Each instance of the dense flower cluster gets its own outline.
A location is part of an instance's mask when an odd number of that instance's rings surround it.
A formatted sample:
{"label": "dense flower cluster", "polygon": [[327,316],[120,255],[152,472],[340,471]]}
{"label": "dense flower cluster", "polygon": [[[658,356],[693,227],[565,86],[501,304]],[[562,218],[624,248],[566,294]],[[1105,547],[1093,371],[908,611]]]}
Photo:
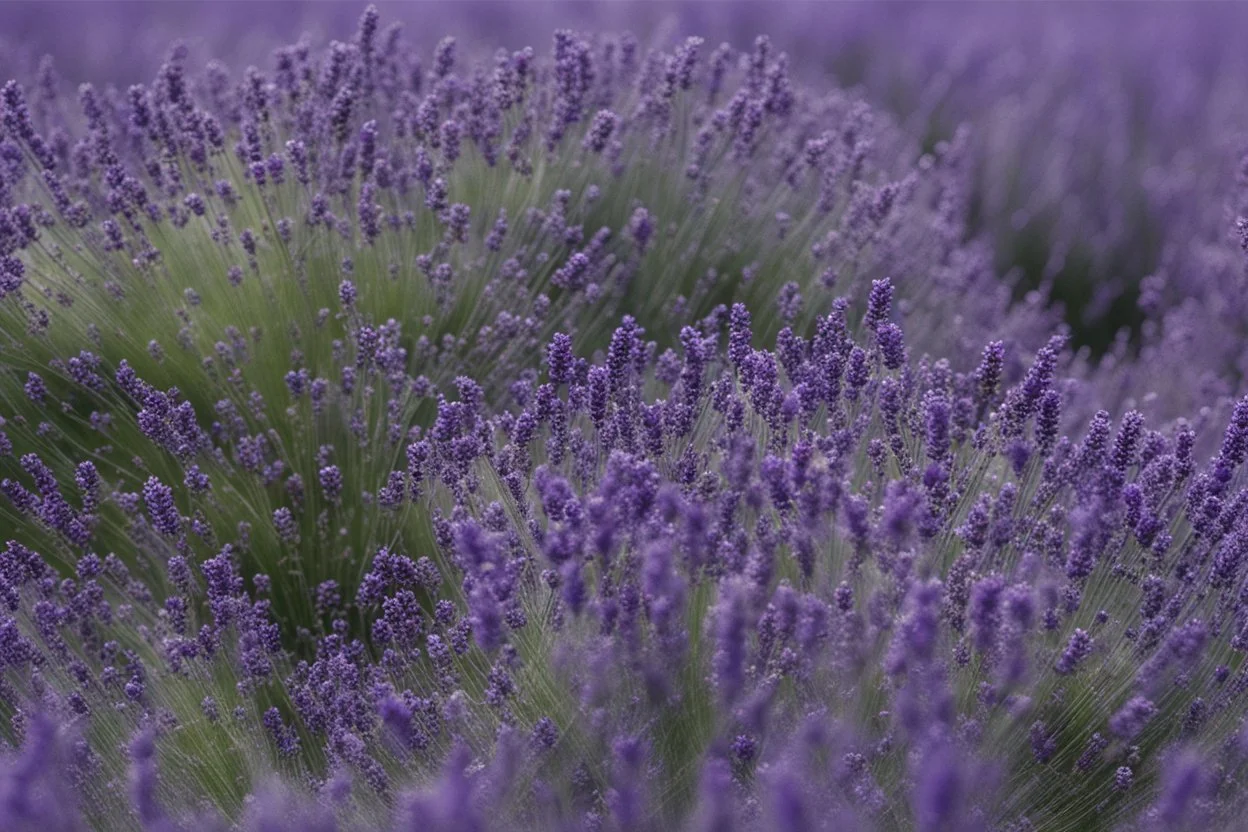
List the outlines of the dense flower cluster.
{"label": "dense flower cluster", "polygon": [[0,811],[0,829],[701,830],[1178,828],[1235,824],[1248,754],[1248,407],[1221,366],[1205,400],[1150,408],[1136,367],[1077,356],[1044,290],[1016,298],[989,242],[968,230],[978,165],[972,128],[930,148],[855,92],[798,82],[787,55],[762,36],[741,50],[691,37],[647,49],[633,37],[556,30],[550,50],[484,50],[448,37],[422,52],[367,8],[350,40],[278,47],[266,69],[197,68],[176,44],[150,84],[68,90],[51,65],[0,90]]}

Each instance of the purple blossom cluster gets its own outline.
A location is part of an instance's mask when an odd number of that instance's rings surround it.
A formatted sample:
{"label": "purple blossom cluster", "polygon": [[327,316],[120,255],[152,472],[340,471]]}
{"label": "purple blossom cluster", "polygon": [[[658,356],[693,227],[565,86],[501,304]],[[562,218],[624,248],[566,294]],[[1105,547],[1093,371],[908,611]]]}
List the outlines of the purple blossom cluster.
{"label": "purple blossom cluster", "polygon": [[[261,67],[196,66],[186,45],[173,45],[151,83],[67,88],[51,63],[0,90],[0,829],[18,829],[693,830],[1236,828],[1248,755],[1248,404],[1223,366],[1161,403],[1141,394],[1146,364],[1076,354],[1046,288],[1023,294],[974,225],[977,147],[973,125],[930,147],[858,93],[806,79],[767,36],[734,45],[555,30],[548,53],[444,38],[422,50],[369,6],[349,39],[279,46]],[[1166,319],[1146,348],[1177,362],[1199,357]],[[1193,290],[1183,307],[1223,295]]]}

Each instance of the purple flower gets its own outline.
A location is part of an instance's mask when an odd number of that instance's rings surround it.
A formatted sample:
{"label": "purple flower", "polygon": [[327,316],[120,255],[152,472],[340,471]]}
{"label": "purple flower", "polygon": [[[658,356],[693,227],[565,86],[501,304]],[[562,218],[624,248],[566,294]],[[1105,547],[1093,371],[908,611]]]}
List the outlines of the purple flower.
{"label": "purple flower", "polygon": [[1205,762],[1198,753],[1190,750],[1179,750],[1171,753],[1163,766],[1159,797],[1155,806],[1156,817],[1164,828],[1183,828],[1189,821],[1198,820],[1203,812],[1200,803],[1216,788],[1215,774],[1206,771]]}
{"label": "purple flower", "polygon": [[994,646],[1001,621],[1003,595],[1005,588],[1004,580],[998,576],[992,576],[976,582],[971,588],[969,608],[969,615],[971,623],[971,633],[977,649],[986,652]]}
{"label": "purple flower", "polygon": [[24,390],[27,398],[33,403],[40,406],[44,404],[48,396],[48,392],[46,386],[42,377],[33,372],[28,372]]}
{"label": "purple flower", "polygon": [[163,810],[156,799],[157,779],[157,764],[155,752],[155,734],[150,728],[139,732],[131,742],[129,748],[131,759],[130,794],[140,821],[146,829],[160,828],[161,824],[166,823]]}
{"label": "purple flower", "polygon": [[586,134],[583,143],[585,149],[596,154],[601,154],[605,149],[619,123],[619,118],[612,111],[603,109],[596,113]]}
{"label": "purple flower", "polygon": [[336,502],[342,493],[343,479],[341,471],[337,465],[328,465],[321,468],[318,473],[318,479],[323,493],[326,499],[332,502]]}
{"label": "purple flower", "polygon": [[639,207],[634,212],[629,222],[629,232],[640,254],[644,254],[654,233],[655,228],[653,219],[645,208]]}
{"label": "purple flower", "polygon": [[877,331],[877,337],[885,367],[891,370],[899,369],[906,363],[906,352],[903,332],[899,326],[890,322],[884,322],[879,325]]}
{"label": "purple flower", "polygon": [[263,723],[277,745],[278,753],[287,757],[295,755],[299,751],[300,743],[298,734],[290,727],[285,724],[278,709],[270,706],[263,715]]}
{"label": "purple flower", "polygon": [[1055,666],[1056,671],[1060,674],[1066,675],[1074,673],[1080,664],[1092,652],[1093,640],[1087,632],[1081,629],[1076,629],[1072,634],[1067,644]]}
{"label": "purple flower", "polygon": [[297,544],[299,540],[299,532],[291,510],[285,506],[275,510],[273,514],[273,523],[280,539],[284,542],[290,544]]}
{"label": "purple flower", "polygon": [[1109,720],[1109,727],[1114,734],[1125,740],[1134,739],[1143,729],[1146,724],[1157,712],[1156,706],[1143,696],[1135,696],[1123,705]]}
{"label": "purple flower", "polygon": [[174,502],[172,489],[162,483],[155,477],[148,477],[143,489],[143,499],[153,526],[162,534],[172,537],[180,535],[182,520]]}
{"label": "purple flower", "polygon": [[725,587],[714,612],[714,654],[713,663],[716,683],[723,699],[730,702],[736,698],[744,684],[747,619],[745,605],[746,600],[742,589],[734,584]]}
{"label": "purple flower", "polygon": [[894,288],[890,279],[886,278],[873,281],[864,322],[866,327],[878,333],[880,326],[890,319],[893,299]]}

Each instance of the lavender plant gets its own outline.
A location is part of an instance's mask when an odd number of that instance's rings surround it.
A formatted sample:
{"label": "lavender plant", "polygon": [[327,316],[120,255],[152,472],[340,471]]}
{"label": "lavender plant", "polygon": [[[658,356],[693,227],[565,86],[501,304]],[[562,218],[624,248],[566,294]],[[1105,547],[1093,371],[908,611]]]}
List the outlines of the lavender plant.
{"label": "lavender plant", "polygon": [[1070,359],[1066,335],[1040,292],[1014,304],[987,245],[966,232],[968,133],[930,153],[851,92],[799,85],[766,37],[742,51],[692,38],[644,51],[634,38],[556,31],[551,51],[481,52],[448,38],[423,55],[368,8],[350,41],[278,48],[268,70],[195,69],[176,46],[152,84],[66,94],[52,67],[0,90],[0,355],[0,713],[0,827],[78,829],[1029,829],[1233,827],[1248,741],[1243,724],[1248,401],[1220,400],[1174,423],[1094,408],[1097,387],[1118,377]]}

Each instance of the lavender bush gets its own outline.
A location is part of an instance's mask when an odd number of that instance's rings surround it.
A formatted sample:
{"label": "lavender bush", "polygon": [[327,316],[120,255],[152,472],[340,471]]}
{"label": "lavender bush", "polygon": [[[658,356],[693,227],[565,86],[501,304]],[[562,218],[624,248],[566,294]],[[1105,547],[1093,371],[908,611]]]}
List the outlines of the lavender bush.
{"label": "lavender bush", "polygon": [[[263,68],[197,62],[175,43],[150,83],[70,87],[48,59],[0,91],[0,527],[0,829],[700,830],[1235,828],[1246,761],[1248,404],[1224,363],[1160,404],[1126,351],[1099,365],[1076,353],[1046,290],[1024,293],[998,269],[999,249],[971,229],[979,166],[974,124],[931,146],[856,91],[801,70],[766,36],[740,43],[555,30],[550,48],[513,50],[451,37],[420,49],[369,7],[347,40],[279,46]],[[1205,345],[1178,350],[1178,305],[1160,289],[1146,348],[1176,365],[1210,356]],[[1183,304],[1207,307],[1224,294],[1201,290]]]}

